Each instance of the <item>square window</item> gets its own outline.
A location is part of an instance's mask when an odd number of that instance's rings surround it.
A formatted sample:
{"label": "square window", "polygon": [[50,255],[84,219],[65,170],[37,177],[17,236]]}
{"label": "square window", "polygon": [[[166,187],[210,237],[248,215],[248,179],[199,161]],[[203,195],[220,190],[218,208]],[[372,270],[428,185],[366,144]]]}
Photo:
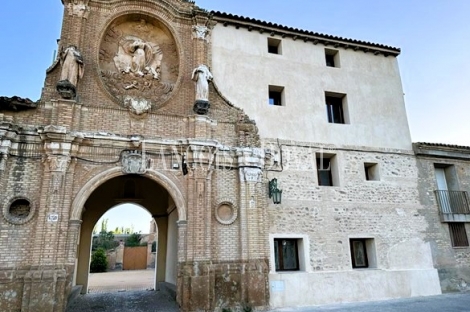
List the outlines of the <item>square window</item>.
{"label": "square window", "polygon": [[339,176],[338,170],[336,162],[336,157],[334,154],[318,153],[317,152],[316,157],[317,174],[318,182],[318,186],[338,186]]}
{"label": "square window", "polygon": [[331,67],[335,67],[339,68],[339,54],[338,50],[329,49],[325,49],[325,56],[326,66]]}
{"label": "square window", "polygon": [[341,94],[325,93],[325,100],[327,112],[328,120],[329,123],[334,123],[343,124],[347,123],[346,120],[345,99],[345,95]]}
{"label": "square window", "polygon": [[350,241],[350,247],[352,267],[355,268],[377,268],[376,261],[376,256],[374,240],[373,238],[350,238],[349,243]]}
{"label": "square window", "polygon": [[280,39],[270,38],[267,39],[268,47],[268,53],[275,54],[282,54],[281,47],[282,47]]}
{"label": "square window", "polygon": [[365,162],[364,165],[365,177],[367,181],[378,181],[380,180],[379,173],[379,167],[377,163],[369,163]]}
{"label": "square window", "polygon": [[268,93],[269,101],[269,105],[282,106],[284,106],[284,87],[278,86],[271,86],[270,84]]}
{"label": "square window", "polygon": [[454,247],[469,247],[469,244],[467,235],[465,227],[465,223],[458,223],[452,222],[454,223],[449,223],[449,229],[452,245]]}
{"label": "square window", "polygon": [[274,245],[275,267],[276,271],[297,271],[300,269],[299,264],[299,260],[298,239],[276,238],[274,241]]}

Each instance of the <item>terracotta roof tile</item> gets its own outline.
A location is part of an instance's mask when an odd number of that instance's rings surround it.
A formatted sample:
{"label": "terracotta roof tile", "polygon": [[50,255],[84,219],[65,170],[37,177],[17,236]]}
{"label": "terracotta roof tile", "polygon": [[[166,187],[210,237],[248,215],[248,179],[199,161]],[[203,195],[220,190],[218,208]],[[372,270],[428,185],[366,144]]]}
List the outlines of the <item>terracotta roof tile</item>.
{"label": "terracotta roof tile", "polygon": [[309,31],[291,27],[286,26],[275,23],[268,22],[256,19],[222,12],[218,11],[211,11],[210,14],[217,19],[222,19],[231,20],[235,22],[256,24],[262,27],[267,27],[277,29],[281,31],[297,33],[300,35],[309,36],[319,39],[332,40],[336,42],[349,43],[355,45],[365,46],[374,49],[378,49],[385,50],[392,55],[398,55],[402,51],[398,48],[385,45],[341,37]]}

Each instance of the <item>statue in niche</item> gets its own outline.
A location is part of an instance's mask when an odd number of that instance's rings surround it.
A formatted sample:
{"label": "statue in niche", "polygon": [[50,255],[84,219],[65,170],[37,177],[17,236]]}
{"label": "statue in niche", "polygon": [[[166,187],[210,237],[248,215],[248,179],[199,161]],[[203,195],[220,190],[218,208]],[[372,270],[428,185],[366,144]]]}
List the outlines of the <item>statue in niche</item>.
{"label": "statue in niche", "polygon": [[208,101],[209,90],[209,86],[208,82],[212,80],[213,78],[212,74],[211,73],[206,65],[199,65],[198,67],[194,69],[192,74],[192,78],[196,83],[196,100]]}
{"label": "statue in niche", "polygon": [[76,97],[76,89],[79,79],[83,78],[84,70],[84,66],[83,59],[79,50],[75,45],[72,45],[67,48],[61,54],[60,58],[61,66],[61,72],[60,79],[56,87],[61,96],[68,99]]}
{"label": "statue in niche", "polygon": [[207,66],[202,64],[193,70],[192,76],[192,80],[194,80],[196,85],[196,100],[193,109],[196,113],[202,115],[207,113],[210,106],[208,98],[209,96],[209,83],[213,78],[213,77]]}
{"label": "statue in niche", "polygon": [[156,80],[160,79],[160,68],[163,55],[161,50],[157,44],[149,42],[146,42],[138,37],[129,35],[120,40],[118,52],[114,59],[114,63],[120,72],[126,74],[131,74],[138,77],[143,77],[149,75]]}

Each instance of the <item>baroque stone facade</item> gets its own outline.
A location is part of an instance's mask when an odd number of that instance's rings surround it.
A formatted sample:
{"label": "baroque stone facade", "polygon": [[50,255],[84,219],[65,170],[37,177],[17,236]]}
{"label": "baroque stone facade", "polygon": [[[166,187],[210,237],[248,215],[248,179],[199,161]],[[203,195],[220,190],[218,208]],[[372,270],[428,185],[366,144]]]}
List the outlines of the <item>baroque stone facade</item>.
{"label": "baroque stone facade", "polygon": [[[431,251],[429,223],[436,221],[423,211],[428,207],[417,184],[423,173],[412,150],[396,57],[400,51],[396,48],[314,33],[216,12],[208,12],[185,0],[62,0],[65,7],[59,57],[48,69],[41,99],[36,104],[17,98],[0,100],[0,181],[2,213],[0,224],[0,311],[63,311],[73,287],[87,293],[91,234],[96,221],[109,209],[121,202],[138,203],[151,213],[157,225],[158,239],[156,281],[176,284],[177,301],[182,311],[215,311],[248,307],[258,309],[439,294],[440,286]],[[279,204],[272,201],[267,186],[274,178],[283,194]]]}

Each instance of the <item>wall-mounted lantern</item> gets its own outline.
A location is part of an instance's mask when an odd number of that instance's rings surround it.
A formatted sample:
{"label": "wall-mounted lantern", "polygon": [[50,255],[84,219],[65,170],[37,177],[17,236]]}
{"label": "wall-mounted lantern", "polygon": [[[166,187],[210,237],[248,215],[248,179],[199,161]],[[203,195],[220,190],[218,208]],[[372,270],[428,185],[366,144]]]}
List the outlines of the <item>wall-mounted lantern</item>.
{"label": "wall-mounted lantern", "polygon": [[272,198],[274,204],[280,204],[281,202],[282,194],[282,190],[279,190],[277,186],[277,179],[275,178],[270,181],[269,182],[269,198]]}

